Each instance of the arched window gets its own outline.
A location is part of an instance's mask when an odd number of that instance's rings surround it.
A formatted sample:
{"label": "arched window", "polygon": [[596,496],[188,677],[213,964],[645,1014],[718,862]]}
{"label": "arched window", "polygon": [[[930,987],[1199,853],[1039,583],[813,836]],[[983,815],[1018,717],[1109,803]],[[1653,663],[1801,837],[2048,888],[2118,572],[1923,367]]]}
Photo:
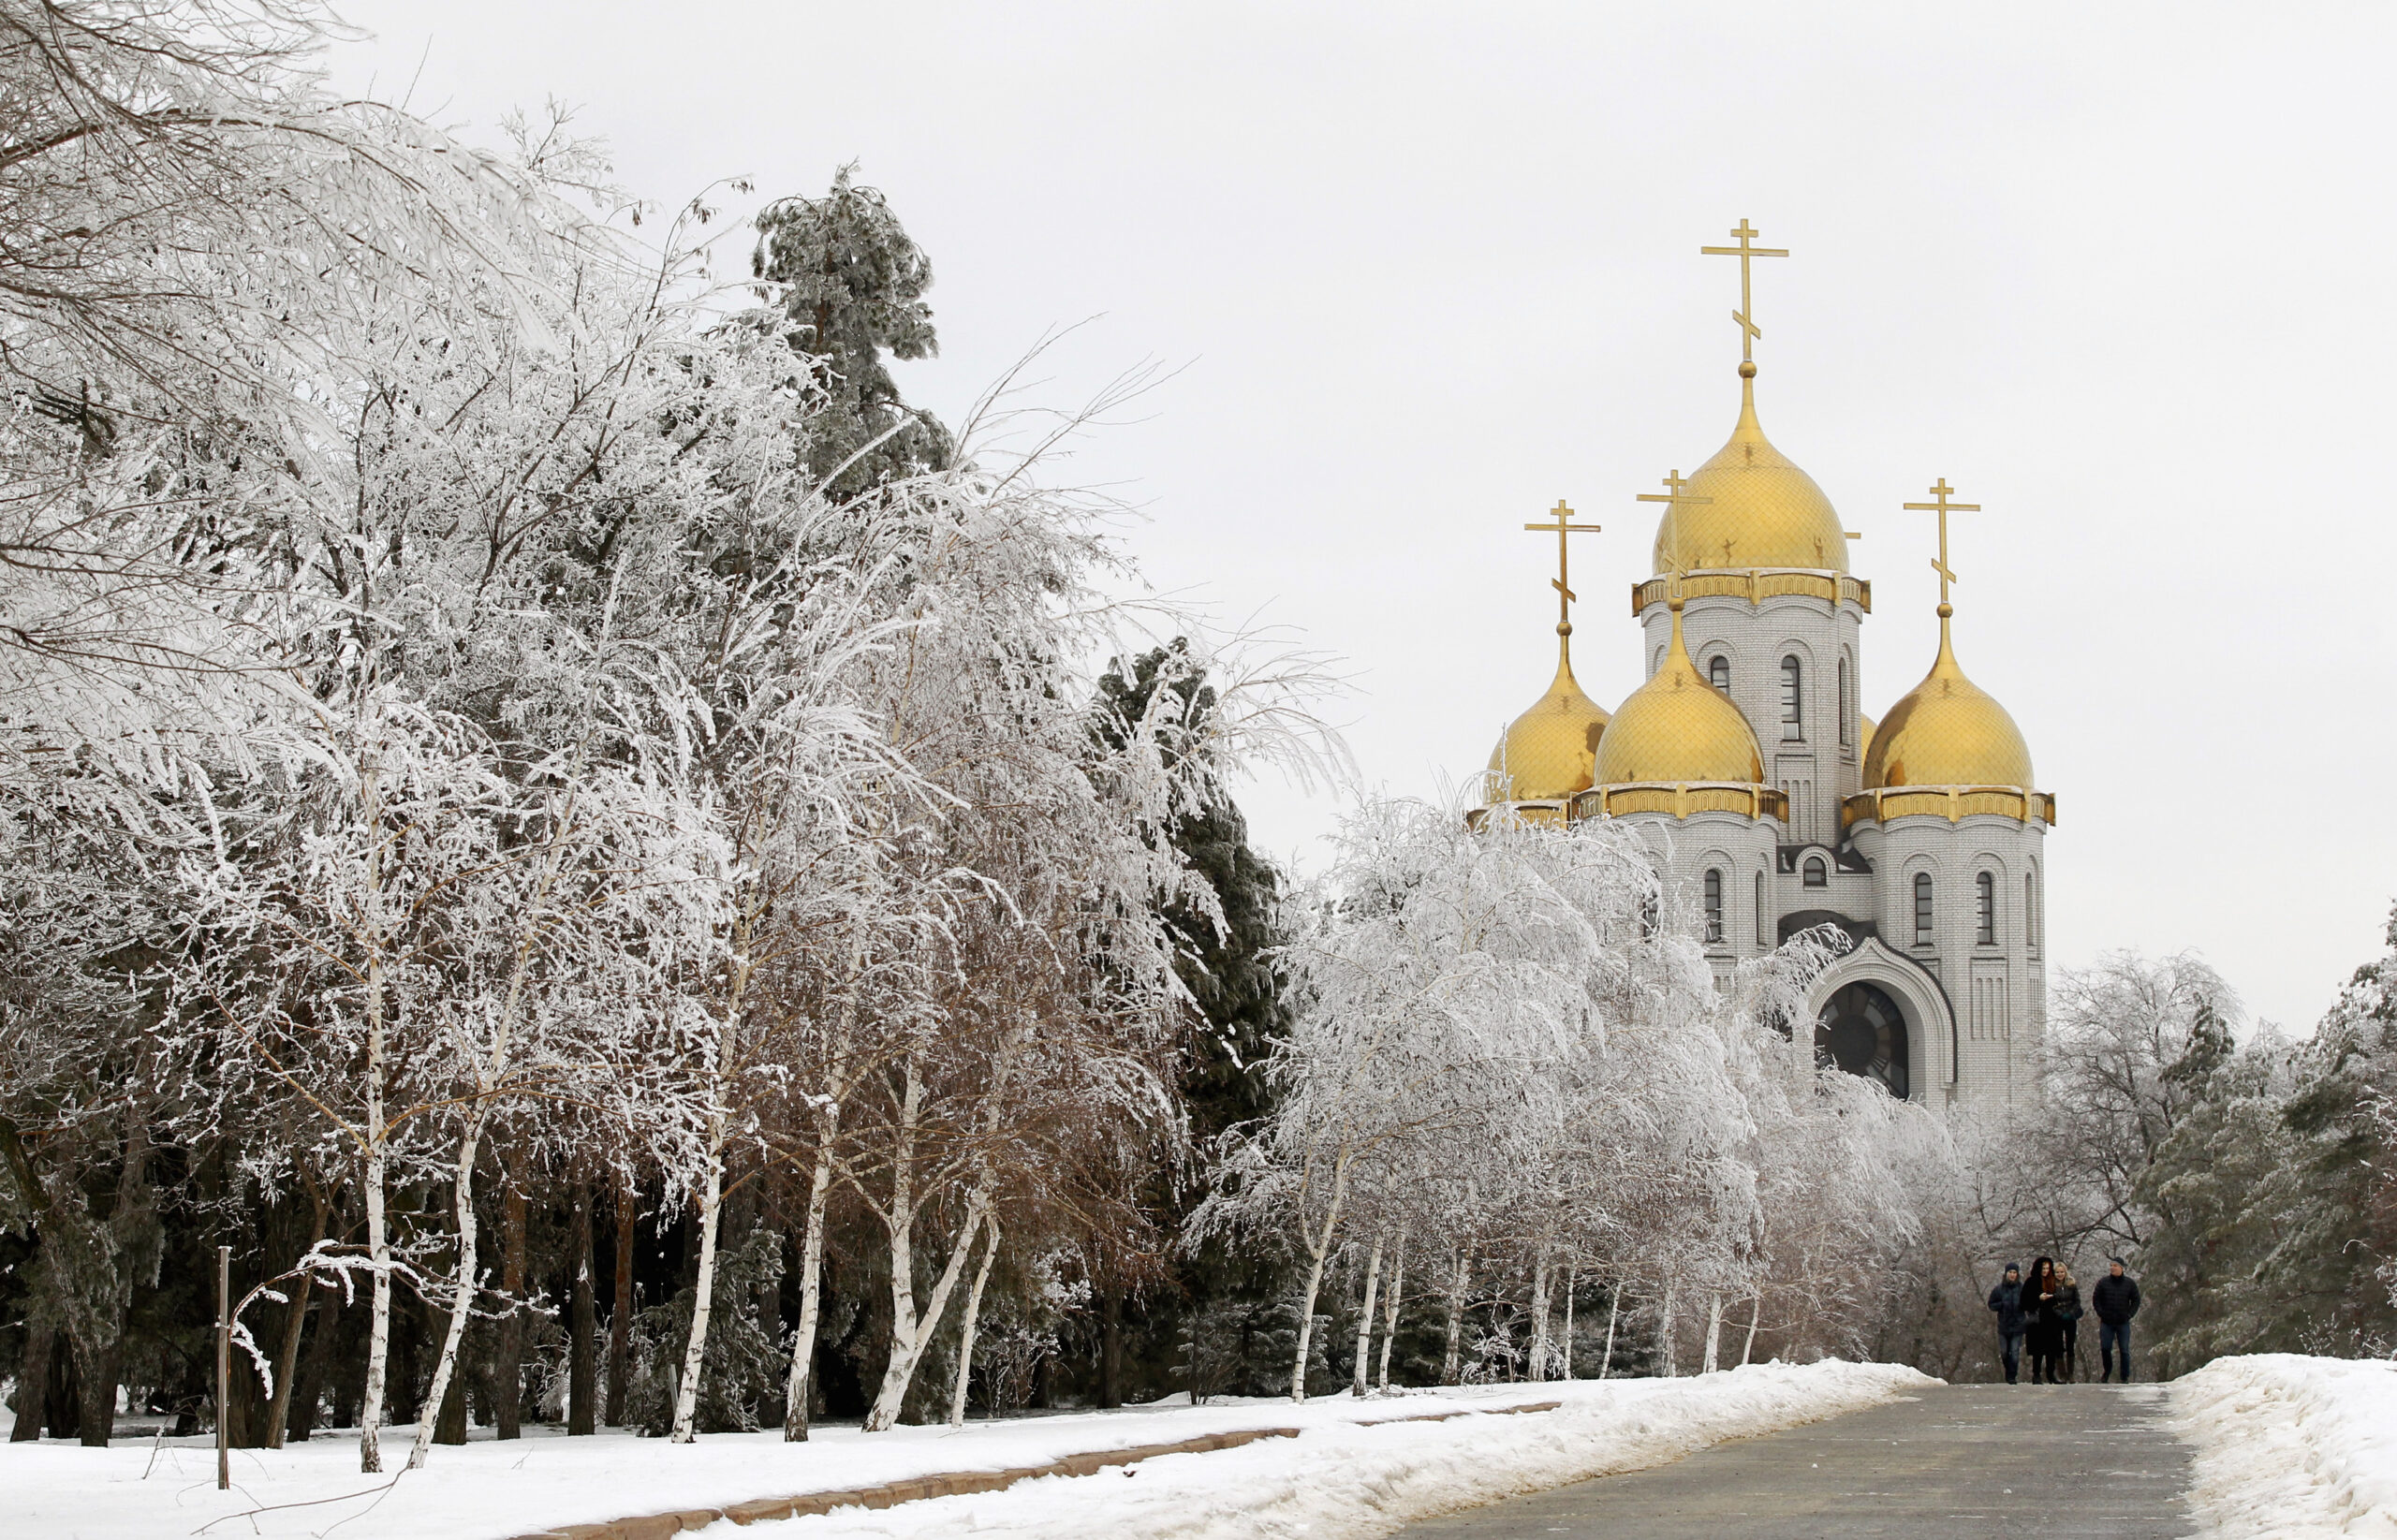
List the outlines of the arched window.
{"label": "arched window", "polygon": [[2027,872],[2024,877],[2024,924],[2026,946],[2035,952],[2039,946],[2037,908],[2036,899],[2036,875]]}
{"label": "arched window", "polygon": [[1770,946],[1766,896],[1766,875],[1759,870],[1754,877],[1755,927],[1756,942],[1758,946]]}
{"label": "arched window", "polygon": [[1718,654],[1711,660],[1708,667],[1710,682],[1717,690],[1728,695],[1730,688],[1730,667],[1728,656]]}
{"label": "arched window", "polygon": [[1917,873],[1913,880],[1915,945],[1930,946],[1934,938],[1934,912],[1933,879],[1929,873]]}
{"label": "arched window", "polygon": [[1703,874],[1703,889],[1705,941],[1718,945],[1725,940],[1723,873],[1718,869],[1710,868]]}
{"label": "arched window", "polygon": [[1651,676],[1660,670],[1665,657],[1665,651],[1662,647],[1654,652],[1650,671]]}
{"label": "arched window", "polygon": [[1827,887],[1828,870],[1825,862],[1819,856],[1807,858],[1803,868],[1803,886],[1807,887]]}
{"label": "arched window", "polygon": [[1853,736],[1850,697],[1849,664],[1844,653],[1837,662],[1837,698],[1835,707],[1838,717],[1838,741],[1843,747],[1852,744]]}
{"label": "arched window", "polygon": [[1976,888],[1978,944],[1981,946],[1995,946],[1997,942],[1994,888],[1994,875],[1984,870],[1977,874]]}
{"label": "arched window", "polygon": [[1793,654],[1784,656],[1781,665],[1783,697],[1783,741],[1799,741],[1803,739],[1801,700],[1802,697],[1802,667],[1799,658]]}

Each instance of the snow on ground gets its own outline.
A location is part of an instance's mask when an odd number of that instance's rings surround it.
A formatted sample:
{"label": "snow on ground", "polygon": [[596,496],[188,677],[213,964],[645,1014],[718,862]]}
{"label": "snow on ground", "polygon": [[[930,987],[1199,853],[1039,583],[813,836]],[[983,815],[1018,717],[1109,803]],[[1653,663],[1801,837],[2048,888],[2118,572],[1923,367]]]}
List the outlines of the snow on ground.
{"label": "snow on ground", "polygon": [[2335,1535],[2397,1540],[2397,1363],[2274,1354],[2221,1358],[2171,1384],[2181,1430],[2197,1447],[2191,1506],[2209,1540],[2312,1540]]}
{"label": "snow on ground", "polygon": [[[375,1496],[380,1479],[357,1474],[355,1436],[318,1437],[281,1451],[234,1451],[234,1491],[217,1492],[211,1440],[140,1441],[91,1451],[65,1442],[0,1445],[0,1535],[56,1540],[153,1540],[180,1535],[337,1536],[339,1540],[491,1540],[557,1525],[891,1481],[918,1474],[1039,1464],[1067,1455],[1258,1427],[1297,1426],[1302,1435],[1199,1455],[1169,1456],[1082,1477],[1042,1477],[997,1493],[922,1501],[875,1512],[852,1509],[741,1531],[720,1522],[708,1536],[934,1535],[968,1532],[1032,1536],[1308,1536],[1310,1540],[1384,1534],[1419,1517],[1594,1475],[1664,1462],[1713,1441],[1771,1431],[1885,1401],[1932,1382],[1904,1367],[1831,1363],[1760,1366],[1695,1378],[1480,1386],[1373,1400],[1232,1401],[892,1430],[869,1437],[855,1428],[822,1428],[808,1445],[784,1445],[776,1433],[706,1436],[690,1447],[610,1433],[570,1441],[545,1429],[506,1445],[487,1438],[434,1451],[429,1464]],[[1374,1428],[1371,1421],[1434,1412],[1496,1408],[1553,1399],[1566,1403],[1559,1412]],[[386,1460],[404,1462],[410,1429],[387,1431]]]}

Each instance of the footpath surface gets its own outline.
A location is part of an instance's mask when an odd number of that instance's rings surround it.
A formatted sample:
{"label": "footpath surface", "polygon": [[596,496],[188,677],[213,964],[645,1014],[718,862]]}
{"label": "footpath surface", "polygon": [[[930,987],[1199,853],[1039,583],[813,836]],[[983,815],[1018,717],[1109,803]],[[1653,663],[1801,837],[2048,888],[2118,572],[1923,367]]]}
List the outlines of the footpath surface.
{"label": "footpath surface", "polygon": [[1398,1540],[1504,1540],[1638,1535],[1646,1540],[1842,1540],[1871,1536],[2070,1534],[2081,1540],[2163,1540],[2194,1533],[2185,1506],[2192,1453],[2171,1431],[2167,1393],[2154,1386],[2000,1386],[1926,1387],[1898,1401],[1805,1427],[1716,1445],[1663,1467],[1581,1483],[1422,1522],[1400,1532]]}

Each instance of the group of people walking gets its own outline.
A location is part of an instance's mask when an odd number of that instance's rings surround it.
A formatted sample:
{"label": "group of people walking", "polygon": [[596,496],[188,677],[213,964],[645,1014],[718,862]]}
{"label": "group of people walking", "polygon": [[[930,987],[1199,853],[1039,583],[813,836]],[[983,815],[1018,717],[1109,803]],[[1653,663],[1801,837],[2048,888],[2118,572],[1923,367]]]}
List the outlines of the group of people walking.
{"label": "group of people walking", "polygon": [[[2035,1259],[2027,1279],[2010,1263],[1988,1298],[1988,1309],[1996,1315],[2006,1382],[2018,1383],[2021,1357],[2027,1345],[2034,1383],[2058,1384],[2078,1374],[2078,1326],[2085,1313],[2081,1291],[2069,1269],[2045,1255]],[[2112,1379],[2118,1353],[2122,1383],[2131,1381],[2130,1326],[2141,1304],[2138,1283],[2128,1276],[2123,1257],[2110,1258],[2108,1274],[2094,1286],[2087,1305],[2098,1316],[2102,1384]]]}

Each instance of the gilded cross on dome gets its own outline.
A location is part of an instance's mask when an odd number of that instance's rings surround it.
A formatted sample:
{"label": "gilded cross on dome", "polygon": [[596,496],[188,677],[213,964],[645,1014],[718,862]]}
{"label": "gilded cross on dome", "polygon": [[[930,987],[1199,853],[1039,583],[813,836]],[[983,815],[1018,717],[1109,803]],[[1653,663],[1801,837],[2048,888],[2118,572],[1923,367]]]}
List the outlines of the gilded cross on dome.
{"label": "gilded cross on dome", "polygon": [[1602,526],[1571,523],[1574,512],[1561,497],[1551,511],[1552,521],[1525,524],[1523,529],[1537,533],[1554,533],[1558,539],[1558,578],[1551,582],[1560,594],[1560,617],[1557,629],[1560,636],[1570,636],[1569,604],[1577,597],[1568,587],[1569,578],[1567,538],[1571,533],[1599,533]]}
{"label": "gilded cross on dome", "polygon": [[[1713,501],[1712,497],[1688,494],[1684,490],[1691,482],[1690,478],[1682,477],[1676,468],[1660,480],[1669,490],[1663,494],[1635,493],[1635,500],[1653,503],[1662,503],[1669,506],[1669,517],[1681,506],[1710,504]],[[1675,570],[1684,575],[1692,564],[1682,553],[1678,529],[1676,524],[1670,560],[1678,565]],[[1725,560],[1728,566],[1730,553],[1730,543],[1727,540],[1725,544]]]}
{"label": "gilded cross on dome", "polygon": [[1952,503],[1948,501],[1956,490],[1948,486],[1943,476],[1928,491],[1936,500],[1927,503],[1906,503],[1902,506],[1908,511],[1934,511],[1937,514],[1938,555],[1932,565],[1941,579],[1940,606],[1943,616],[1948,609],[1948,585],[1959,580],[1948,565],[1948,514],[1952,511],[1980,511],[1980,506]]}
{"label": "gilded cross on dome", "polygon": [[1701,255],[1736,256],[1740,261],[1742,296],[1740,308],[1733,312],[1733,318],[1743,330],[1743,374],[1753,374],[1752,343],[1761,332],[1752,320],[1751,258],[1760,257],[1787,257],[1788,250],[1756,247],[1751,242],[1761,234],[1743,217],[1740,225],[1728,233],[1739,241],[1739,246],[1700,246]]}

